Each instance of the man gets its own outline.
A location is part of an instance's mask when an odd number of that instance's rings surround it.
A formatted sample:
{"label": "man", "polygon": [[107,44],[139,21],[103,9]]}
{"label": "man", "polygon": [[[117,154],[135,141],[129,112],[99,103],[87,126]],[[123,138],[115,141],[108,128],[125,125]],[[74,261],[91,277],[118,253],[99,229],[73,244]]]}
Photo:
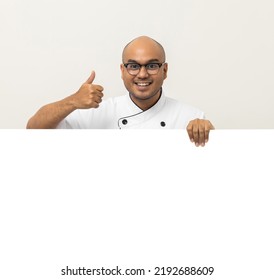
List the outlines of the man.
{"label": "man", "polygon": [[121,75],[125,86],[129,94],[122,96],[111,98],[102,102],[103,92],[103,87],[93,83],[96,74],[93,70],[87,81],[82,85],[78,91],[62,100],[44,106],[28,121],[27,128],[110,128],[114,129],[139,128],[176,128],[187,129],[190,140],[197,146],[204,146],[208,139],[209,131],[214,128],[210,122],[204,119],[204,113],[197,109],[174,100],[165,96],[162,89],[163,81],[167,78],[168,65],[165,61],[165,52],[161,44],[150,38],[145,36],[141,36],[128,43],[124,49],[122,54]]}

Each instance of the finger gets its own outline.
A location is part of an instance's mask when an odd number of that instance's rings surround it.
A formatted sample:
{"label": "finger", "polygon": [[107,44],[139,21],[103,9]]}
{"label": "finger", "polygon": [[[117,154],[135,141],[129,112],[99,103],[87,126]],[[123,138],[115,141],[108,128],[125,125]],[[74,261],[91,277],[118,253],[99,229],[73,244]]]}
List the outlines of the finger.
{"label": "finger", "polygon": [[208,128],[206,128],[205,131],[205,143],[207,143],[209,138],[209,133],[210,129]]}
{"label": "finger", "polygon": [[92,102],[92,106],[90,107],[94,108],[98,108],[100,103],[99,100],[97,100],[93,99]]}
{"label": "finger", "polygon": [[192,133],[193,141],[197,147],[198,145],[199,147],[199,119],[194,119],[196,120],[191,121],[192,125]]}
{"label": "finger", "polygon": [[95,96],[93,100],[97,103],[101,103],[102,102],[102,98],[98,96]]}
{"label": "finger", "polygon": [[208,121],[208,124],[205,129],[205,143],[207,143],[209,139],[209,134],[210,130],[214,130],[215,129],[213,125],[212,125],[210,121]]}
{"label": "finger", "polygon": [[191,142],[194,142],[193,131],[193,127],[192,122],[189,122],[188,127],[187,125],[187,130],[189,138]]}
{"label": "finger", "polygon": [[95,71],[92,71],[90,76],[86,82],[88,84],[92,84],[95,78]]}
{"label": "finger", "polygon": [[98,85],[92,85],[96,87],[95,88],[98,92],[102,92],[104,89],[102,86]]}
{"label": "finger", "polygon": [[204,146],[205,144],[205,131],[204,124],[199,124],[199,145]]}
{"label": "finger", "polygon": [[194,125],[193,128],[193,139],[195,143],[196,146],[199,146],[199,130],[198,125]]}
{"label": "finger", "polygon": [[97,97],[98,96],[101,98],[105,95],[100,91],[97,93]]}
{"label": "finger", "polygon": [[104,96],[103,92],[96,90],[94,92],[94,90],[90,92],[91,96],[96,96],[102,98]]}

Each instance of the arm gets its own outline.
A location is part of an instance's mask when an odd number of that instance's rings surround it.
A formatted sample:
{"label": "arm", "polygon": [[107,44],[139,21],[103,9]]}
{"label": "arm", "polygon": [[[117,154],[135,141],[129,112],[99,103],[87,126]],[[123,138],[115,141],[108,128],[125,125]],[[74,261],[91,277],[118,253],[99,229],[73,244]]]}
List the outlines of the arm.
{"label": "arm", "polygon": [[34,116],[30,118],[27,124],[27,129],[32,129],[36,128],[39,129],[52,128],[56,128],[59,123],[72,112],[77,109],[81,109],[98,108],[103,96],[103,87],[99,85],[94,85],[93,81],[95,77],[95,72],[93,71],[88,79],[80,88],[77,92],[69,96],[64,99],[44,106],[39,109]]}

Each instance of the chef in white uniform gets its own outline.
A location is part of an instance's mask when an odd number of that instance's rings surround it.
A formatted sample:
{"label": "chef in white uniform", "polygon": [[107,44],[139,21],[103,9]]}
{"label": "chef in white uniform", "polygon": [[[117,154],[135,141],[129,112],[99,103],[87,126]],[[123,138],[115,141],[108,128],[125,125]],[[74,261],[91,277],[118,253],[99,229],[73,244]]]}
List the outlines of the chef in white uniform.
{"label": "chef in white uniform", "polygon": [[122,54],[121,75],[128,93],[126,95],[115,97],[102,101],[103,93],[103,86],[94,84],[95,74],[93,70],[87,81],[82,85],[78,91],[62,100],[44,106],[28,121],[27,128],[65,128],[88,129],[97,129],[101,128],[110,129],[120,129],[149,128],[164,129],[168,128],[187,129],[190,139],[197,146],[204,146],[208,139],[209,131],[214,128],[210,122],[204,119],[204,113],[198,109],[193,107],[179,102],[166,96],[162,87],[163,83],[167,76],[168,65],[165,61],[165,52],[161,44],[146,36],[142,36],[135,39],[126,45]]}
{"label": "chef in white uniform", "polygon": [[102,102],[97,110],[90,110],[80,109],[73,112],[58,124],[57,128],[95,129],[97,128],[114,129],[129,129],[136,128],[143,129],[147,128],[151,129],[156,128],[156,129],[173,128],[185,129],[190,121],[197,118],[204,119],[204,113],[196,108],[183,104],[173,99],[166,97],[162,92],[160,97],[156,104],[146,110],[143,110],[136,105],[131,99],[129,94],[122,96],[106,99],[108,100]]}

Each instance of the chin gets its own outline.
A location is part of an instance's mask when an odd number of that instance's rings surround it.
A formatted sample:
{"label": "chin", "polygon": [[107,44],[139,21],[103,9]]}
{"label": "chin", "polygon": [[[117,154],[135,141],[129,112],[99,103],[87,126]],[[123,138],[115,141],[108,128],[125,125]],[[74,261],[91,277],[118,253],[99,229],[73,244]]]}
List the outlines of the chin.
{"label": "chin", "polygon": [[136,93],[130,92],[131,95],[135,98],[141,100],[147,100],[153,97],[155,94],[149,93]]}

